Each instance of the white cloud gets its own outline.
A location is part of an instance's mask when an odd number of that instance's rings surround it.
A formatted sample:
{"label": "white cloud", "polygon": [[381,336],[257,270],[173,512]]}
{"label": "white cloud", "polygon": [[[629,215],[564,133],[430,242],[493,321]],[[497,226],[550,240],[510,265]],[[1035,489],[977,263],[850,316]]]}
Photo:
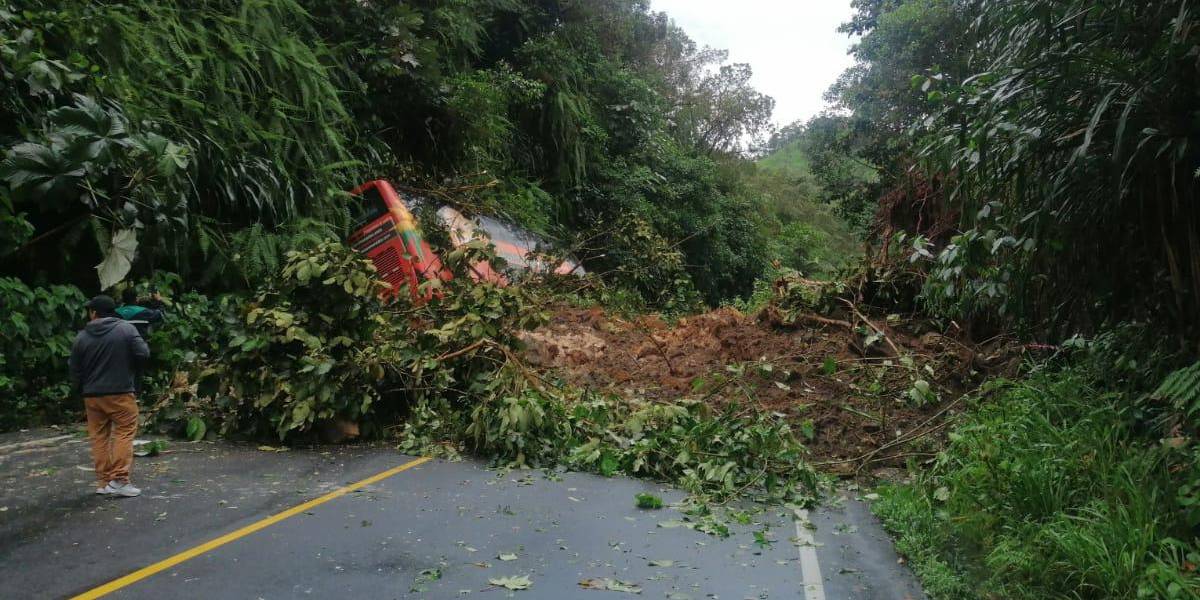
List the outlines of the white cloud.
{"label": "white cloud", "polygon": [[749,63],[754,71],[753,83],[757,89],[774,97],[777,102],[773,121],[780,126],[817,115],[826,105],[822,94],[852,62],[847,53],[852,42],[846,35],[837,32],[837,27],[851,17],[850,0],[651,0],[652,10],[665,12],[699,44],[729,50],[731,61]]}

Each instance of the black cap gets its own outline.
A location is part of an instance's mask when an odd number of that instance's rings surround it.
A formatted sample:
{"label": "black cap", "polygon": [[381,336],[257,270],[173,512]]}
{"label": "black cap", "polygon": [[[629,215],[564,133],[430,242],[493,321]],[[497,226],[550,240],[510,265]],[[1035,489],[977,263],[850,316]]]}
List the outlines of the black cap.
{"label": "black cap", "polygon": [[115,313],[116,305],[115,301],[109,295],[98,295],[86,303],[85,307],[96,312],[101,315],[110,315]]}

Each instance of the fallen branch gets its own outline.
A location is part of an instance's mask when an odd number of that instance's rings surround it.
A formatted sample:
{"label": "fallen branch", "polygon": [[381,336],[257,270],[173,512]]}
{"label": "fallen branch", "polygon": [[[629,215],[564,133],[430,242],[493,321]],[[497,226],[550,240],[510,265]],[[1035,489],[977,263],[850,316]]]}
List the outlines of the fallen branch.
{"label": "fallen branch", "polygon": [[664,346],[659,340],[655,338],[654,333],[641,322],[637,322],[636,325],[640,333],[647,337],[654,346],[658,352],[663,358],[667,366],[669,373],[673,376],[679,376]]}
{"label": "fallen branch", "polygon": [[475,350],[491,341],[486,339],[481,339],[459,350],[443,354],[434,359],[438,361],[443,361],[452,359]]}
{"label": "fallen branch", "polygon": [[841,408],[849,412],[877,422],[881,424],[884,422],[883,418],[861,411],[847,405],[840,405]]}
{"label": "fallen branch", "polygon": [[853,326],[850,322],[841,320],[831,319],[812,314],[805,313],[803,314],[797,315],[797,318],[807,321],[819,324],[836,326],[848,329],[853,329]]}
{"label": "fallen branch", "polygon": [[863,322],[879,334],[893,352],[896,357],[904,356],[903,354],[886,333],[884,330],[877,326],[858,310],[856,306],[848,300],[844,299],[838,299],[842,302]]}
{"label": "fallen branch", "polygon": [[960,403],[965,396],[961,396],[944,407],[928,419],[907,433],[890,442],[886,443],[871,451],[857,457],[817,463],[813,466],[824,466],[849,463],[861,462],[859,469],[873,461],[873,457],[888,449],[914,441],[944,428],[949,422],[942,423],[926,430],[924,428]]}

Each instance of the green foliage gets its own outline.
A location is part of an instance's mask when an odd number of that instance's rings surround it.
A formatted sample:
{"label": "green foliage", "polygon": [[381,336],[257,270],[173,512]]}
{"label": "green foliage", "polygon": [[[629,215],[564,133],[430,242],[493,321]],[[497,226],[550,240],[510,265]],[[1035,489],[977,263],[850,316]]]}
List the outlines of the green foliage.
{"label": "green foliage", "polygon": [[[3,248],[4,253],[18,248],[32,259],[20,273],[60,278],[82,275],[93,266],[73,257],[109,255],[108,239],[122,231],[139,232],[135,272],[166,265],[186,275],[203,260],[206,224],[233,230],[255,221],[282,222],[300,215],[318,215],[337,222],[341,214],[330,201],[352,166],[348,149],[353,131],[342,103],[336,71],[321,63],[325,52],[308,29],[310,22],[302,8],[289,0],[264,0],[250,3],[210,2],[185,10],[171,3],[143,2],[117,4],[69,2],[52,10],[19,1],[0,21],[0,47],[6,55],[1,111],[13,126],[0,128],[0,148],[6,156],[2,175],[12,192],[10,202],[0,203],[2,222],[24,219],[38,234],[33,246]],[[50,252],[56,240],[73,251]],[[120,278],[128,268],[106,271]]]}
{"label": "green foliage", "polygon": [[0,278],[0,306],[5,307],[0,317],[0,431],[36,425],[55,424],[79,415],[81,407],[72,397],[65,366],[78,324],[82,324],[84,296],[78,289],[71,286],[29,287],[14,278]]}
{"label": "green foliage", "polygon": [[1114,0],[1098,2],[1037,0],[997,3],[963,3],[940,0],[856,3],[857,14],[845,30],[863,35],[854,52],[858,62],[830,92],[851,113],[846,139],[852,154],[881,167],[880,191],[886,191],[877,223],[885,246],[895,228],[926,238],[928,245],[915,254],[929,277],[922,298],[931,310],[960,321],[1018,325],[1048,337],[1066,337],[1079,330],[1092,331],[1132,315],[1188,327],[1196,325],[1196,220],[1190,200],[1196,196],[1193,113],[1189,100],[1195,97],[1196,12],[1185,2],[1142,3]]}
{"label": "green foliage", "polygon": [[[860,155],[864,149],[859,146],[864,141],[855,135],[853,118],[839,115],[822,114],[804,123],[794,123],[785,127],[773,137],[768,145],[770,153],[756,164],[775,177],[766,177],[790,183],[796,196],[829,206],[833,214],[822,218],[818,215],[812,215],[813,209],[805,209],[803,201],[779,205],[781,218],[791,216],[791,210],[804,211],[792,218],[817,225],[837,237],[852,238],[845,230],[847,225],[861,233],[865,232],[873,215],[879,188],[878,168],[869,163]],[[851,247],[847,253],[855,255],[856,249]]]}
{"label": "green foliage", "polygon": [[279,228],[269,228],[257,223],[243,229],[227,234],[219,230],[206,232],[200,244],[200,252],[207,260],[207,264],[199,275],[199,280],[204,283],[220,282],[226,290],[253,289],[263,282],[275,279],[283,267],[290,251],[311,251],[325,241],[335,237],[341,232],[336,226],[328,222],[307,218],[289,221],[286,226]]}
{"label": "green foliage", "polygon": [[170,427],[197,418],[223,435],[274,435],[284,440],[311,431],[316,424],[339,420],[360,422],[370,435],[372,428],[398,418],[409,404],[431,398],[458,406],[498,390],[503,378],[494,377],[501,360],[515,345],[515,333],[539,321],[521,289],[474,284],[466,275],[467,265],[489,256],[473,245],[445,255],[446,263],[460,275],[441,290],[444,297],[421,305],[402,300],[385,306],[378,294],[383,288],[370,263],[338,242],[325,241],[306,251],[290,250],[280,278],[269,281],[248,298],[228,297],[211,303],[195,297],[196,304],[179,306],[180,313],[152,341],[174,335],[180,345],[166,341],[164,352],[175,360],[171,374],[163,373],[158,386],[166,390],[153,411],[161,426]]}
{"label": "green foliage", "polygon": [[605,237],[604,244],[608,249],[604,260],[619,270],[618,282],[638,293],[649,306],[671,314],[691,311],[700,305],[700,297],[685,269],[685,257],[678,247],[656,232],[654,227],[646,220],[634,218],[621,223]]}
{"label": "green foliage", "polygon": [[661,509],[664,505],[662,498],[652,494],[644,493],[639,493],[635,495],[635,505],[639,508],[652,510]]}
{"label": "green foliage", "polygon": [[616,398],[602,398],[571,391],[528,386],[520,372],[506,371],[497,375],[508,391],[499,397],[485,397],[469,413],[431,398],[415,408],[403,433],[402,448],[415,449],[431,442],[459,444],[508,466],[552,466],[558,464],[611,476],[620,473],[673,483],[700,497],[721,502],[747,493],[771,502],[810,502],[817,494],[818,476],[804,461],[807,454],[786,422],[770,415],[747,414],[734,405],[718,411],[699,403],[649,404]]}
{"label": "green foliage", "polygon": [[1100,391],[1085,366],[1041,373],[1024,382],[998,382],[990,388],[991,399],[975,408],[950,434],[950,442],[930,471],[919,474],[915,485],[889,488],[877,509],[889,527],[900,534],[899,548],[911,554],[918,572],[928,577],[936,598],[976,597],[972,590],[983,589],[1011,598],[1076,597],[1191,597],[1200,592],[1200,582],[1184,556],[1195,549],[1192,540],[1194,474],[1181,466],[1193,464],[1189,444],[1163,444],[1142,431],[1133,408],[1136,396]]}
{"label": "green foliage", "polygon": [[1165,401],[1169,403],[1172,414],[1177,416],[1189,424],[1200,424],[1200,361],[1190,366],[1171,372],[1149,396],[1155,400]]}
{"label": "green foliage", "polygon": [[[666,24],[643,3],[612,0],[585,3],[512,0],[422,4],[292,0],[212,1],[193,6],[142,0],[130,3],[67,2],[49,9],[25,0],[13,0],[0,21],[0,77],[0,150],[7,164],[0,196],[0,253],[22,253],[4,272],[31,279],[89,281],[95,259],[114,254],[110,239],[136,236],[136,249],[125,248],[110,277],[145,276],[157,269],[171,269],[210,292],[256,287],[260,270],[280,264],[292,245],[276,237],[305,219],[324,223],[339,237],[346,222],[343,192],[371,174],[429,188],[438,200],[510,217],[522,225],[567,239],[635,219],[649,224],[653,235],[682,254],[686,278],[709,304],[747,294],[772,257],[767,239],[778,231],[724,163],[743,164],[742,143],[764,133],[774,101],[750,87],[748,66],[726,64],[726,54],[696,47],[679,28]],[[683,299],[621,278],[644,261],[633,247],[620,257],[601,250],[580,254],[592,269],[644,294],[649,305],[675,310]]]}
{"label": "green foliage", "polygon": [[[340,418],[355,420],[368,413],[379,397],[374,384],[383,378],[384,367],[367,349],[381,325],[379,293],[383,285],[375,280],[371,264],[340,244],[324,242],[308,253],[290,251],[280,279],[260,289],[253,297],[228,303],[221,334],[223,341],[217,364],[202,362],[191,386],[178,390],[169,400],[191,402],[205,414],[192,414],[187,423],[187,437],[203,437],[205,424],[219,425],[220,434],[272,432],[282,439],[290,433],[307,431],[318,421]],[[180,414],[169,405],[160,407],[167,416]],[[205,398],[204,389],[212,389],[212,397]]]}
{"label": "green foliage", "polygon": [[[1180,102],[1196,93],[1194,66],[1187,57],[1196,43],[1196,16],[1181,3],[1145,5],[1116,1],[1096,3],[1061,3],[1032,0],[998,7],[977,23],[970,34],[980,41],[980,52],[972,58],[972,67],[981,75],[961,81],[933,81],[929,91],[937,115],[928,128],[926,155],[938,168],[961,173],[953,196],[968,232],[994,239],[990,256],[973,259],[986,270],[980,275],[963,272],[961,294],[992,282],[1005,288],[1001,305],[1032,318],[1049,317],[1051,302],[1069,301],[1052,312],[1078,321],[1124,308],[1174,311],[1173,318],[1190,324],[1197,283],[1186,273],[1194,218],[1179,201],[1194,196],[1193,160],[1189,156],[1191,131],[1176,125],[1186,110]],[[937,270],[954,270],[968,258],[942,255]],[[1159,238],[1152,251],[1144,243],[1146,231]],[[1023,308],[1015,297],[1031,297],[1036,305]],[[1086,14],[1077,27],[1066,24],[1072,16]],[[1132,32],[1124,24],[1138,21],[1144,27]],[[1044,18],[1028,20],[1030,13],[1044,14]],[[1104,269],[1080,268],[1103,263]],[[953,131],[954,142],[941,137]],[[1031,93],[1007,93],[1020,88]]]}

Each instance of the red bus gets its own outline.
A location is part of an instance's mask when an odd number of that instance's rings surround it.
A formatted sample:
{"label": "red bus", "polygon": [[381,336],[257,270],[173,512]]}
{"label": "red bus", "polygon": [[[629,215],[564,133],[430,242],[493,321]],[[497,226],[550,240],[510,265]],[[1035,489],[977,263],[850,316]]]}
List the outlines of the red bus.
{"label": "red bus", "polygon": [[419,286],[424,282],[449,281],[452,276],[426,242],[417,226],[415,219],[395,189],[387,181],[375,180],[361,185],[350,192],[356,199],[352,206],[353,231],[348,240],[352,247],[372,260],[380,278],[392,286],[384,295],[389,299],[398,296],[402,288],[407,286],[414,300],[427,300],[440,293],[435,291],[436,286],[427,286],[423,294]]}

